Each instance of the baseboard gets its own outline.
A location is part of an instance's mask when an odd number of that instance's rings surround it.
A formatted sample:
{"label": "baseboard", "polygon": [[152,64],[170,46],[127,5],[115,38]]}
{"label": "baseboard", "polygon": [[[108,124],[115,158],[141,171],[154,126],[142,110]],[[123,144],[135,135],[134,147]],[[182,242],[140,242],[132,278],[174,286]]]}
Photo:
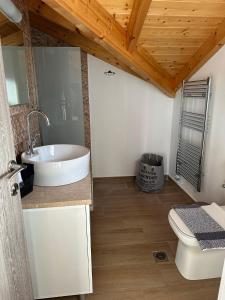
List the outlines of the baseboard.
{"label": "baseboard", "polygon": [[192,196],[194,195],[192,195],[187,191],[186,191],[184,187],[175,180],[175,178],[171,177],[173,176],[168,175],[169,179],[171,180],[180,188],[195,202],[199,202]]}
{"label": "baseboard", "polygon": [[[126,181],[130,182],[135,180],[136,176],[116,176],[112,177],[93,177],[93,179],[94,183],[99,182],[105,181],[103,182],[110,181],[115,181],[128,182]],[[164,175],[165,179],[165,180],[169,180],[169,175]]]}
{"label": "baseboard", "polygon": [[136,176],[116,176],[112,177],[93,177],[93,179],[94,183],[99,182],[105,181],[104,182],[108,181],[129,182],[134,181]]}

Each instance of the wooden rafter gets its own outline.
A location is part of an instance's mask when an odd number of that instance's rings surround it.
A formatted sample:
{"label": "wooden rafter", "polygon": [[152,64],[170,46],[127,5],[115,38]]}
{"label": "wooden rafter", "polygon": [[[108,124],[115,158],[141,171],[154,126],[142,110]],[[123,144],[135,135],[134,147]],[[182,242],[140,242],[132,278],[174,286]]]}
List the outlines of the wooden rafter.
{"label": "wooden rafter", "polygon": [[135,48],[137,44],[142,28],[152,0],[134,0],[132,9],[127,29],[127,47],[130,52],[132,52]]}
{"label": "wooden rafter", "polygon": [[0,14],[0,27],[8,23],[9,23],[9,21],[6,16],[1,13]]}
{"label": "wooden rafter", "polygon": [[106,51],[106,50],[96,43],[82,36],[78,31],[74,32],[74,26],[72,31],[67,28],[72,25],[66,20],[61,20],[61,17],[54,11],[49,11],[52,9],[48,7],[46,11],[44,5],[41,5],[41,10],[34,7],[30,7],[30,20],[31,26],[45,33],[62,41],[71,46],[79,47],[86,52],[96,57],[129,73],[135,76],[139,76],[135,72],[126,65],[120,61],[115,57]]}
{"label": "wooden rafter", "polygon": [[113,55],[117,57],[125,64],[142,78],[147,81],[151,81],[169,96],[174,96],[174,85],[173,78],[166,72],[161,73],[156,66],[155,60],[149,55],[148,60],[146,60],[136,49],[131,53],[127,50],[126,43],[126,32],[104,8],[95,0],[79,0],[75,1],[71,0],[44,0],[44,2],[78,28],[83,35],[99,44]]}
{"label": "wooden rafter", "polygon": [[0,34],[2,38],[8,36],[13,33],[16,32],[20,31],[20,29],[19,25],[16,24],[12,22],[5,16],[0,12]]}
{"label": "wooden rafter", "polygon": [[219,24],[217,28],[208,38],[197,51],[179,73],[175,79],[175,90],[178,90],[181,85],[183,80],[189,79],[197,70],[225,44],[225,19],[223,22]]}
{"label": "wooden rafter", "polygon": [[2,45],[7,46],[14,46],[23,45],[24,41],[23,37],[23,33],[22,31],[18,31],[13,33],[12,33],[2,38],[1,43],[2,41]]}
{"label": "wooden rafter", "polygon": [[48,20],[53,22],[59,25],[64,28],[68,29],[68,30],[72,31],[76,30],[76,27],[70,22],[65,19],[65,18],[58,14],[52,9],[47,5],[40,0],[30,0],[29,5],[29,10],[38,15],[42,16]]}

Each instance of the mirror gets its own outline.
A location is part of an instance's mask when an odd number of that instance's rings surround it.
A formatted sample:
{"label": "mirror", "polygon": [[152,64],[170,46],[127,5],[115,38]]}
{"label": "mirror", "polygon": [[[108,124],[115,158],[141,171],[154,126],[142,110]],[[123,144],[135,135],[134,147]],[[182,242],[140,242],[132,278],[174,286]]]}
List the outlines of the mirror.
{"label": "mirror", "polygon": [[29,102],[28,82],[27,77],[27,71],[25,51],[24,43],[23,38],[23,33],[18,26],[10,21],[0,11],[0,33],[2,45],[3,60],[6,79],[6,86],[9,106],[25,104]]}

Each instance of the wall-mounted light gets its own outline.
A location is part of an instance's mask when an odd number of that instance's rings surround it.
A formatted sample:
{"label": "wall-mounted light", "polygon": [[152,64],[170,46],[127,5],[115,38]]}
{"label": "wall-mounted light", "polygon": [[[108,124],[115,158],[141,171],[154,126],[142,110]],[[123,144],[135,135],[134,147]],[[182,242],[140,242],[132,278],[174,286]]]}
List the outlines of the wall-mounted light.
{"label": "wall-mounted light", "polygon": [[15,23],[20,23],[22,19],[22,15],[18,8],[15,5],[11,0],[0,0],[0,11],[11,21]]}
{"label": "wall-mounted light", "polygon": [[110,71],[105,71],[104,74],[108,77],[110,77],[115,75],[117,74],[113,71],[109,70]]}

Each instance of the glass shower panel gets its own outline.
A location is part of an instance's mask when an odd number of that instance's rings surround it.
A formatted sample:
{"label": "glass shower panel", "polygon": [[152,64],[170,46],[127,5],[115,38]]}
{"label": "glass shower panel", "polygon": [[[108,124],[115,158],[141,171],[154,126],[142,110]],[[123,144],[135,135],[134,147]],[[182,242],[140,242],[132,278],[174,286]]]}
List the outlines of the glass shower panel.
{"label": "glass shower panel", "polygon": [[41,126],[41,130],[43,142],[44,145],[51,144],[73,144],[84,145],[84,131],[83,108],[82,83],[81,66],[81,59],[80,48],[70,47],[34,47],[34,55],[37,75],[38,93],[40,109],[46,113],[50,120],[51,126],[47,128],[44,123]]}

